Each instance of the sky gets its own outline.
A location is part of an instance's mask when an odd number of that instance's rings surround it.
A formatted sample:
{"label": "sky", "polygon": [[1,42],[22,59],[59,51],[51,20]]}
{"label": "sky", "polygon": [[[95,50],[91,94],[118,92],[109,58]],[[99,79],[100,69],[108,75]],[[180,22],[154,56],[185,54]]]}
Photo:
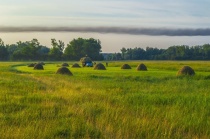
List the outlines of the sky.
{"label": "sky", "polygon": [[122,47],[129,48],[140,47],[144,48],[148,47],[166,48],[173,45],[201,45],[206,43],[210,43],[210,12],[209,8],[210,2],[209,0],[43,0],[0,0],[0,38],[7,44],[12,44],[20,41],[29,41],[36,37],[40,42],[40,43],[49,47],[51,38],[64,41],[67,45],[72,39],[80,37],[85,38],[93,38],[101,40],[102,52],[119,52]]}

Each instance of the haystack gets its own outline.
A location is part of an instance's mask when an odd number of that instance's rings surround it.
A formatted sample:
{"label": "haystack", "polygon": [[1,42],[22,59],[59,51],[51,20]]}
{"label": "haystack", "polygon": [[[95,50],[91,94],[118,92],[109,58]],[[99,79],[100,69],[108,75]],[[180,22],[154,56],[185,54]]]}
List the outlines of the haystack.
{"label": "haystack", "polygon": [[94,70],[106,70],[105,66],[101,63],[99,63],[94,66]]}
{"label": "haystack", "polygon": [[69,75],[72,76],[73,75],[70,70],[66,67],[62,67],[58,69],[56,73],[57,74]]}
{"label": "haystack", "polygon": [[79,64],[76,63],[72,65],[72,68],[81,68]]}
{"label": "haystack", "polygon": [[38,64],[45,65],[45,63],[43,62],[37,62],[40,63]]}
{"label": "haystack", "polygon": [[32,63],[27,66],[29,67],[34,67],[36,63]]}
{"label": "haystack", "polygon": [[184,75],[190,75],[191,76],[195,74],[194,70],[190,67],[188,66],[184,66],[177,72],[177,76]]}
{"label": "haystack", "polygon": [[87,62],[88,64],[92,64],[92,61],[90,57],[86,56],[84,58],[83,56],[80,60],[80,62],[81,62],[83,67],[86,66]]}
{"label": "haystack", "polygon": [[137,71],[147,71],[147,67],[142,63],[137,66]]}
{"label": "haystack", "polygon": [[131,69],[130,65],[126,64],[123,64],[121,67],[121,69]]}
{"label": "haystack", "polygon": [[64,63],[60,66],[69,67],[69,64],[68,63]]}
{"label": "haystack", "polygon": [[44,70],[43,65],[38,63],[39,64],[35,64],[34,66],[34,70]]}

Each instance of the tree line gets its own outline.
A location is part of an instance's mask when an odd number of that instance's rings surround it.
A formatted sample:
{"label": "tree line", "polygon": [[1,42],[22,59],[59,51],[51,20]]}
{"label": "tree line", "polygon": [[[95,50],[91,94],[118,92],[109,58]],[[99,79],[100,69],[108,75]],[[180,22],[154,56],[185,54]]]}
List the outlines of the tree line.
{"label": "tree line", "polygon": [[210,60],[210,44],[203,44],[205,45],[201,45],[191,46],[191,47],[187,45],[172,46],[166,49],[161,49],[149,47],[146,47],[146,49],[140,48],[141,47],[129,48],[124,48],[124,46],[121,50],[121,53],[116,53],[110,54],[106,56],[106,60]]}
{"label": "tree line", "polygon": [[51,39],[51,46],[50,48],[46,46],[41,45],[37,39],[33,39],[30,41],[22,42],[20,41],[15,44],[5,45],[2,39],[0,37],[0,60],[3,61],[11,60],[12,61],[27,61],[38,60],[42,61],[49,60],[55,61],[64,60],[78,60],[82,57],[87,55],[93,59],[91,60],[104,60],[102,59],[109,60],[210,60],[210,44],[191,46],[186,45],[172,46],[166,49],[159,48],[147,47],[144,49],[140,47],[130,48],[121,48],[119,53],[103,54],[101,52],[101,44],[100,40],[97,40],[93,38],[85,39],[82,38],[74,39],[65,46],[64,42],[60,40]]}
{"label": "tree line", "polygon": [[86,55],[90,56],[93,60],[103,60],[103,57],[101,53],[100,55],[101,49],[101,44],[100,40],[92,39],[94,38],[86,39],[81,38],[75,39],[74,39],[68,43],[66,47],[63,41],[54,39],[51,39],[51,48],[41,45],[37,39],[33,39],[30,41],[22,42],[20,41],[15,44],[7,45],[6,46],[1,38],[0,39],[0,60],[3,61],[11,60],[14,61],[22,61],[41,60],[39,61],[48,60],[58,61],[61,60],[78,60],[82,57],[86,56]]}

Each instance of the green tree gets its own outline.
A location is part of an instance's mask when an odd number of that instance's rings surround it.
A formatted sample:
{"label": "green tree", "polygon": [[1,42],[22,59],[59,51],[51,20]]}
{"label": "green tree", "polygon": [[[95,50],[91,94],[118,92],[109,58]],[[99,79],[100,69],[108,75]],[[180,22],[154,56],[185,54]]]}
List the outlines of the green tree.
{"label": "green tree", "polygon": [[125,54],[127,50],[125,50],[127,49],[123,47],[121,50],[122,55],[122,59],[125,59]]}
{"label": "green tree", "polygon": [[8,56],[8,52],[4,44],[4,43],[0,37],[0,60],[7,60]]}
{"label": "green tree", "polygon": [[204,58],[205,60],[209,60],[210,58],[210,44],[204,44],[203,46]]}
{"label": "green tree", "polygon": [[80,58],[86,56],[84,55],[88,55],[90,57],[94,60],[100,60],[102,59],[102,55],[100,54],[101,50],[101,44],[100,40],[96,40],[92,38],[88,39],[78,38],[79,39],[74,39],[70,42],[69,43],[64,51],[64,54],[67,59],[75,60],[79,60]]}
{"label": "green tree", "polygon": [[62,60],[62,58],[64,47],[65,46],[64,41],[63,43],[60,39],[57,43],[56,39],[51,39],[51,43],[52,47],[49,52],[49,56],[50,60]]}

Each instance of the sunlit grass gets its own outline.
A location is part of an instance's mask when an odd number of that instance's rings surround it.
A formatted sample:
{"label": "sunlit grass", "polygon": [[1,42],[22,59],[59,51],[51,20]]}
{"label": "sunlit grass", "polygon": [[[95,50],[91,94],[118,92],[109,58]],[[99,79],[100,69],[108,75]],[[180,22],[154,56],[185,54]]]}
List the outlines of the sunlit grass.
{"label": "sunlit grass", "polygon": [[[1,138],[159,138],[210,138],[210,89],[209,82],[210,78],[209,67],[210,63],[201,61],[197,62],[191,61],[184,61],[180,62],[170,61],[127,61],[125,62],[109,62],[109,67],[104,71],[93,70],[93,68],[69,68],[72,72],[74,76],[66,76],[54,74],[61,63],[53,63],[44,65],[44,70],[35,70],[26,66],[26,63],[0,63],[0,84],[1,88],[0,93],[0,132]],[[188,65],[195,69],[196,75],[192,77],[176,77],[176,71],[184,65]],[[136,67],[139,63],[144,63],[147,67],[149,71],[136,71]],[[123,63],[127,63],[132,66],[132,70],[121,70],[120,67]]]}

